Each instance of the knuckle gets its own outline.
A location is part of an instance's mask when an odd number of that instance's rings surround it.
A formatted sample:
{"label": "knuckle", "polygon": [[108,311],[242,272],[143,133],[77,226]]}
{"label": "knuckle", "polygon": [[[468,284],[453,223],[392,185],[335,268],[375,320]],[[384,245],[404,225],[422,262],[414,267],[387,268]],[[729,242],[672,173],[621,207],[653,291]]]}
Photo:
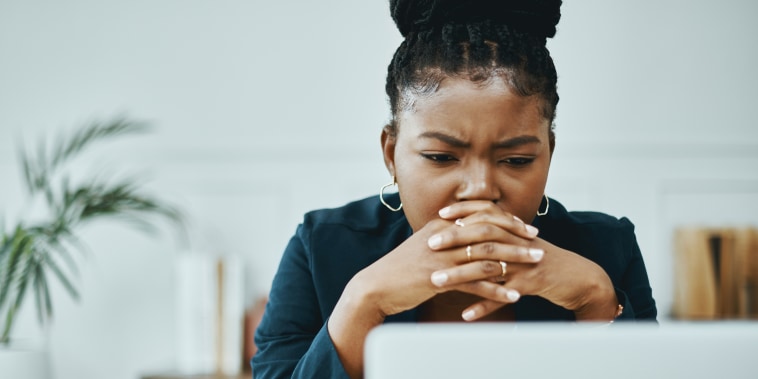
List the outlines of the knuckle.
{"label": "knuckle", "polygon": [[496,215],[490,212],[485,212],[487,213],[482,213],[480,217],[482,221],[488,223],[492,223],[496,221]]}
{"label": "knuckle", "polygon": [[492,301],[485,301],[480,304],[482,308],[485,313],[489,313],[497,309],[501,306],[499,303]]}
{"label": "knuckle", "polygon": [[483,224],[481,225],[482,231],[483,234],[488,235],[492,235],[496,233],[497,227],[491,224],[487,223],[488,224]]}
{"label": "knuckle", "polygon": [[500,286],[498,285],[494,285],[489,288],[488,289],[489,294],[490,296],[488,297],[495,299],[493,298],[498,298],[499,296],[498,290]]}
{"label": "knuckle", "polygon": [[480,261],[480,263],[481,271],[486,274],[493,274],[497,272],[500,272],[501,268],[499,264],[500,263],[495,263],[494,261],[484,260],[485,261]]}
{"label": "knuckle", "polygon": [[523,248],[524,252],[528,251],[526,249],[530,247],[532,245],[532,241],[524,239],[525,238],[515,238],[514,245],[519,246],[517,247]]}
{"label": "knuckle", "polygon": [[476,290],[478,286],[476,282],[470,282],[466,283],[462,283],[459,288],[467,291],[474,291]]}
{"label": "knuckle", "polygon": [[495,248],[495,244],[492,242],[486,242],[481,244],[480,245],[480,249],[482,253],[485,257],[489,257],[495,254],[496,250]]}
{"label": "knuckle", "polygon": [[490,213],[502,214],[503,212],[503,210],[497,205],[493,202],[488,202],[485,208],[486,211]]}
{"label": "knuckle", "polygon": [[477,304],[478,311],[479,310],[482,312],[479,314],[487,314],[491,312],[493,307],[492,308],[491,300],[486,299]]}
{"label": "knuckle", "polygon": [[439,229],[443,227],[448,225],[449,223],[448,221],[440,219],[433,219],[427,224],[434,229]]}

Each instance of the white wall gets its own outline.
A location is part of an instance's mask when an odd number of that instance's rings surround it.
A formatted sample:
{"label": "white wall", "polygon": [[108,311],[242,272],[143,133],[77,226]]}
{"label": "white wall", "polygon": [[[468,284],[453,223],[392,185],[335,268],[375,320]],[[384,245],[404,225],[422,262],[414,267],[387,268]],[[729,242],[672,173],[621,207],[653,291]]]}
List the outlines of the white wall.
{"label": "white wall", "polygon": [[[379,132],[389,113],[383,89],[388,61],[400,40],[383,1],[86,1],[1,0],[0,5],[0,179],[0,210],[8,221],[20,215],[23,201],[15,157],[18,138],[32,139],[99,117],[107,117],[122,112],[155,122],[156,133],[111,144],[112,162],[150,175],[150,188],[191,211],[191,250],[240,255],[248,264],[248,300],[266,292],[283,247],[304,212],[373,194],[387,179],[379,148]],[[753,115],[758,79],[758,25],[751,19],[758,11],[754,1],[566,1],[557,37],[549,43],[559,72],[558,146],[549,181],[549,193],[574,209],[592,209],[630,217],[636,226],[662,316],[668,313],[672,299],[670,233],[679,224],[758,224],[758,133]],[[110,224],[87,230],[93,254],[83,261],[80,304],[58,295],[50,341],[56,378],[138,378],[140,373],[171,368],[175,359],[173,264],[181,249],[169,235],[154,240]],[[19,326],[19,334],[34,334],[35,317],[28,311]],[[85,162],[79,169],[84,170],[101,162]]]}

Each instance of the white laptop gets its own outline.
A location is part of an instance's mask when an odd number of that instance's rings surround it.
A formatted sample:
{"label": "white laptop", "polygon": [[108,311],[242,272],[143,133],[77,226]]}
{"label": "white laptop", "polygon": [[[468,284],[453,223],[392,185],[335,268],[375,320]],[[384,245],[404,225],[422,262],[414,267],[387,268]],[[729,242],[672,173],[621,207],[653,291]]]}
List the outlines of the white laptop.
{"label": "white laptop", "polygon": [[609,326],[567,323],[392,324],[382,325],[369,334],[365,348],[365,379],[403,379],[432,378],[436,379],[493,378],[600,378],[604,379],[641,378],[758,378],[758,322],[724,322],[666,323],[659,326],[616,322]]}

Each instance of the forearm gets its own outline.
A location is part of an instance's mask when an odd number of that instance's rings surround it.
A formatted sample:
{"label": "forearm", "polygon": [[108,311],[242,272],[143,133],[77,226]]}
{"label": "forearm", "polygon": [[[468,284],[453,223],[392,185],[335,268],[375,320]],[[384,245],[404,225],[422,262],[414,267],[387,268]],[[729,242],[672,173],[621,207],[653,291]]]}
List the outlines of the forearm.
{"label": "forearm", "polygon": [[352,379],[361,378],[363,374],[363,354],[366,337],[371,330],[384,322],[385,316],[373,306],[376,302],[371,300],[371,296],[348,284],[330,316],[327,327],[334,346],[345,370]]}

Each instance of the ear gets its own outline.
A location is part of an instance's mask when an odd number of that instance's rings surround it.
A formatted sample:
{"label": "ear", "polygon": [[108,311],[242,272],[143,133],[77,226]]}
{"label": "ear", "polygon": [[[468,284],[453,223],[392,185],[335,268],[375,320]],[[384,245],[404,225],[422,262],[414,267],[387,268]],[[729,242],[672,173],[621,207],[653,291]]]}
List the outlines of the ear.
{"label": "ear", "polygon": [[385,164],[391,176],[395,176],[395,157],[396,137],[396,133],[392,131],[391,125],[385,125],[382,131],[381,136],[381,143]]}

